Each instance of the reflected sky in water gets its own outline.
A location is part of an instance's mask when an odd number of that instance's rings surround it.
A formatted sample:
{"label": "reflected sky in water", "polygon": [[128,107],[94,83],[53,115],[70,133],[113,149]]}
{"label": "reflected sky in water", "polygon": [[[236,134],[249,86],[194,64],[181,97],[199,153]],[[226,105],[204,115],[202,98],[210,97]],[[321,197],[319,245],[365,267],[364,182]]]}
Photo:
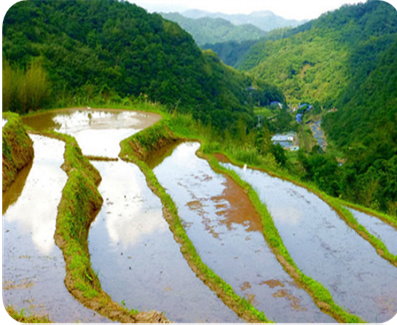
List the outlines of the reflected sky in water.
{"label": "reflected sky in water", "polygon": [[252,205],[246,193],[229,178],[214,172],[206,160],[197,157],[195,153],[199,147],[199,143],[183,143],[178,146],[170,156],[154,169],[156,176],[172,197],[178,208],[179,213],[188,234],[204,262],[228,283],[232,285],[236,293],[244,297],[260,310],[263,310],[270,319],[279,322],[333,322],[334,320],[320,311],[314,304],[308,294],[298,286],[282,268],[267,245],[263,237],[260,217]]}
{"label": "reflected sky in water", "polygon": [[360,224],[364,226],[369,232],[379,238],[386,245],[391,254],[397,255],[397,230],[391,226],[386,223],[375,217],[353,209],[349,209]]}
{"label": "reflected sky in water", "polygon": [[123,161],[112,162],[94,161],[94,166],[101,172],[102,180],[99,189],[104,199],[104,204],[91,228],[89,236],[89,246],[93,268],[97,271],[103,288],[117,302],[124,301],[127,307],[142,310],[158,310],[164,312],[169,319],[176,322],[240,322],[239,318],[219,300],[213,292],[197,278],[185,261],[162,214],[162,206],[158,197],[154,195],[147,186],[144,176],[137,166]]}
{"label": "reflected sky in water", "polygon": [[146,235],[160,234],[168,230],[167,224],[162,221],[162,207],[159,201],[148,188],[143,177],[139,177],[140,172],[137,167],[129,163],[122,161],[115,162],[93,162],[93,164],[100,172],[103,178],[101,183],[99,189],[104,199],[104,206],[100,214],[106,214],[105,223],[112,246],[119,245],[126,249],[141,242]]}
{"label": "reflected sky in water", "polygon": [[65,265],[61,251],[55,244],[53,236],[55,231],[57,211],[57,207],[61,198],[61,192],[68,176],[61,168],[63,162],[64,142],[36,135],[31,135],[34,147],[34,158],[32,166],[17,200],[10,204],[3,217],[3,300],[5,305],[12,305],[18,310],[24,309],[28,313],[40,315],[48,315],[53,322],[103,322],[108,320],[85,308],[71,296],[64,285]]}
{"label": "reflected sky in water", "polygon": [[304,273],[319,281],[329,289],[337,303],[370,322],[385,322],[397,313],[397,269],[378,255],[370,244],[349,227],[329,206],[312,193],[289,182],[270,176],[263,172],[249,169],[245,170],[227,163],[222,165],[235,171],[246,181],[252,185],[268,208],[271,214],[285,245],[298,266]]}
{"label": "reflected sky in water", "polygon": [[53,129],[59,132],[68,134],[75,137],[85,155],[101,156],[114,158],[118,156],[120,149],[119,145],[120,141],[126,138],[159,120],[160,116],[156,114],[141,112],[118,110],[88,109],[63,109],[61,110],[55,110],[23,118],[24,123],[38,130]]}
{"label": "reflected sky in water", "polygon": [[[60,168],[63,162],[64,142],[62,142],[40,136],[30,135],[34,142],[34,161],[22,193],[18,200],[18,204],[14,204],[9,207],[4,216],[5,220],[9,223],[17,223],[20,230],[24,235],[30,235],[33,243],[40,254],[49,254],[53,249],[55,244],[53,238],[56,222],[56,212],[61,196],[61,191],[66,181],[67,177],[65,173]],[[58,192],[53,190],[58,188]]]}

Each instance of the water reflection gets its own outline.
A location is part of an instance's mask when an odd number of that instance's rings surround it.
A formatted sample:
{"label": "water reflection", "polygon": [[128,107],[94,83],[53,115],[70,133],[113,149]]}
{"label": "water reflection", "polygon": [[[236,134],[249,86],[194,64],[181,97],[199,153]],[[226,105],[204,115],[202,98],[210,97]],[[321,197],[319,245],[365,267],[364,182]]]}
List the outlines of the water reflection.
{"label": "water reflection", "polygon": [[199,158],[194,154],[199,147],[199,143],[183,143],[176,148],[171,156],[167,157],[154,171],[160,183],[164,186],[175,202],[187,232],[205,263],[233,287],[238,294],[245,297],[258,308],[264,311],[269,318],[278,322],[332,322],[333,319],[319,311],[305,291],[299,288],[296,284],[282,268],[266,244],[262,234],[260,218],[256,211],[251,204],[246,193],[230,179],[214,172],[205,160]]}
{"label": "water reflection", "polygon": [[[33,135],[35,158],[23,191],[23,195],[18,203],[10,206],[4,216],[7,223],[17,223],[20,230],[25,235],[31,235],[32,241],[39,253],[44,254],[49,254],[53,249],[55,245],[53,239],[53,235],[55,230],[57,206],[61,197],[61,191],[66,181],[66,175],[60,168],[63,162],[64,143],[62,142],[47,138]],[[35,209],[35,217],[32,216],[30,212],[33,205]],[[56,192],[52,190],[60,189]]]}
{"label": "water reflection", "polygon": [[68,177],[60,167],[63,162],[64,142],[58,141],[40,136],[32,135],[33,144],[35,153],[33,163],[20,194],[19,198],[10,205],[3,216],[3,300],[5,305],[11,305],[19,310],[24,309],[29,312],[41,315],[48,314],[51,321],[60,322],[91,321],[96,322],[107,320],[81,306],[70,294],[64,286],[65,266],[62,254],[56,246],[53,239],[56,221],[57,209],[61,196],[61,191]]}
{"label": "water reflection", "polygon": [[117,157],[120,150],[119,143],[122,140],[144,128],[151,125],[160,119],[160,116],[156,114],[140,112],[120,110],[86,109],[68,109],[51,111],[23,118],[23,122],[37,130],[49,129],[53,129],[59,132],[69,134],[75,137],[85,155],[112,157]]}
{"label": "water reflection", "polygon": [[386,245],[388,249],[392,254],[397,255],[397,230],[379,219],[375,217],[353,209],[349,209],[360,224],[364,226],[369,232],[380,239]]}
{"label": "water reflection", "polygon": [[7,211],[8,207],[17,201],[24,187],[27,177],[28,176],[32,166],[32,162],[31,162],[21,170],[18,173],[17,177],[7,190],[6,192],[3,192],[2,201],[2,212],[3,214]]}
{"label": "water reflection", "polygon": [[[223,165],[235,171],[256,189],[261,199],[265,202],[283,240],[292,257],[303,272],[324,284],[331,292],[336,302],[356,314],[371,322],[383,322],[391,318],[397,312],[397,269],[383,259],[378,256],[372,246],[343,222],[333,210],[316,196],[305,189],[277,178],[271,177],[265,173],[249,169],[245,171],[241,168],[228,164]],[[300,218],[296,218],[296,210],[301,212]],[[286,210],[287,205],[291,210]]]}
{"label": "water reflection", "polygon": [[103,288],[114,300],[119,302],[124,301],[127,307],[143,310],[155,309],[164,312],[169,319],[178,322],[240,322],[239,318],[220,301],[213,292],[200,281],[191,270],[184,259],[162,215],[162,206],[160,200],[148,188],[144,177],[137,166],[122,161],[114,162],[99,162],[92,162],[102,175],[102,180],[99,189],[105,201],[100,212],[91,228],[89,236],[89,246],[93,268],[97,271]]}
{"label": "water reflection", "polygon": [[121,245],[124,249],[139,243],[148,235],[159,234],[168,230],[166,224],[158,221],[162,218],[162,206],[146,186],[144,178],[140,177],[140,173],[137,167],[122,161],[115,162],[93,162],[93,164],[100,172],[103,178],[99,188],[104,198],[105,223],[112,245]]}

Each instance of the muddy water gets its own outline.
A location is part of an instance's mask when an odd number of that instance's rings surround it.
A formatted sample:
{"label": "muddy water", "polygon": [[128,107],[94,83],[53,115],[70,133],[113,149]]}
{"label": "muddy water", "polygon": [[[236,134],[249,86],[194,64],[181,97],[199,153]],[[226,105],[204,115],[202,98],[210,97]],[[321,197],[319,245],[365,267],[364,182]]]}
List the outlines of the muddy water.
{"label": "muddy water", "polygon": [[244,191],[228,178],[215,173],[206,161],[197,157],[195,153],[199,146],[199,143],[183,143],[177,147],[173,153],[154,169],[155,174],[177,205],[179,213],[189,236],[193,242],[204,262],[233,287],[238,294],[247,298],[259,309],[264,311],[269,318],[278,322],[333,322],[332,318],[322,313],[314,304],[306,292],[298,287],[292,279],[284,271],[266,244],[262,235],[260,219]]}
{"label": "muddy water", "polygon": [[[93,267],[97,271],[104,290],[109,293],[112,299],[129,307],[144,310],[156,309],[164,312],[172,321],[207,322],[239,322],[238,317],[221,302],[192,272],[183,258],[162,215],[160,202],[147,187],[143,176],[136,166],[121,161],[109,162],[92,162],[100,171],[102,178],[100,190],[105,200],[101,211],[90,230],[89,245]],[[73,135],[86,155],[113,157],[117,157],[120,149],[119,142],[123,139],[156,122],[161,117],[155,114],[129,111],[89,109],[55,110],[27,118],[23,121],[37,130],[52,129]]]}
{"label": "muddy water", "polygon": [[370,322],[385,322],[397,313],[397,268],[378,256],[372,246],[344,223],[332,209],[312,193],[287,181],[272,177],[262,172],[248,169],[245,171],[241,168],[227,164],[223,164],[229,168],[236,171],[242,178],[253,186],[267,206],[273,218],[281,236],[292,257],[303,272],[324,284],[329,289],[337,303]]}
{"label": "muddy water", "polygon": [[50,129],[63,133],[69,134],[75,137],[85,155],[101,156],[113,158],[118,156],[120,149],[119,142],[132,134],[153,124],[160,119],[159,115],[151,113],[120,110],[100,109],[61,109],[47,112],[23,118],[23,122],[39,131]]}
{"label": "muddy water", "polygon": [[3,299],[4,305],[12,305],[18,310],[24,309],[28,313],[40,315],[48,315],[51,320],[57,322],[100,322],[108,321],[80,305],[69,293],[64,286],[65,266],[62,254],[54,242],[53,236],[55,231],[57,208],[67,176],[60,167],[63,162],[64,143],[53,139],[32,135],[35,155],[31,168],[24,171],[27,175],[19,175],[17,182],[10,190],[14,191],[13,195],[6,193],[5,197],[9,196],[14,198],[8,204],[8,208],[3,213]]}
{"label": "muddy water", "polygon": [[364,226],[370,233],[377,237],[386,245],[391,254],[397,255],[397,230],[391,226],[386,223],[375,217],[353,209],[349,209],[360,224]]}
{"label": "muddy water", "polygon": [[19,171],[17,176],[13,183],[11,185],[6,192],[3,193],[2,200],[2,212],[3,214],[7,211],[8,207],[17,201],[24,187],[26,180],[27,177],[32,167],[32,162],[31,162],[21,170]]}
{"label": "muddy water", "polygon": [[162,206],[160,201],[148,188],[144,177],[137,166],[121,161],[116,162],[93,162],[94,166],[98,169],[102,176],[102,180],[99,189],[104,199],[104,204],[90,231],[89,244],[93,268],[97,271],[103,288],[115,301],[124,303],[128,308],[136,308],[140,310],[148,310],[155,309],[164,312],[170,320],[178,322],[239,322],[237,316],[222,303],[213,292],[200,281],[191,270],[180,252],[179,247],[174,240],[162,215]]}

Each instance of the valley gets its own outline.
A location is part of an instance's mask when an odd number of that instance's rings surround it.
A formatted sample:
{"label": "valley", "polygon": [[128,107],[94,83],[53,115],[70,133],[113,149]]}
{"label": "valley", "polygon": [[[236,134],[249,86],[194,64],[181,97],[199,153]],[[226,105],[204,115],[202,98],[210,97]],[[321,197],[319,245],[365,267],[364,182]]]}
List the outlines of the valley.
{"label": "valley", "polygon": [[[289,323],[379,323],[388,321],[397,313],[397,234],[396,67],[397,11],[386,2],[374,1],[345,6],[308,21],[277,20],[292,26],[263,31],[263,26],[244,25],[246,18],[259,23],[263,17],[278,18],[265,11],[249,15],[222,15],[221,19],[205,11],[186,11],[183,17],[151,13],[128,1],[108,0],[29,0],[15,4],[7,13],[3,25],[3,113],[2,117],[3,183],[3,274],[2,285],[4,306],[11,317],[21,322],[218,323],[266,322]],[[209,46],[185,25],[198,23],[209,36],[212,28],[227,38],[214,37]],[[216,21],[234,34],[230,39]]]}

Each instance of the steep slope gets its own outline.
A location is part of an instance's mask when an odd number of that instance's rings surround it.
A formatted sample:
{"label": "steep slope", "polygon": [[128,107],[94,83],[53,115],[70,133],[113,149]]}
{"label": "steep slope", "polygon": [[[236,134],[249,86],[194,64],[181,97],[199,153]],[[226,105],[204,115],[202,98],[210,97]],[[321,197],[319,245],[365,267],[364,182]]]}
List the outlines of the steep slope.
{"label": "steep slope", "polygon": [[200,46],[207,43],[211,43],[233,41],[237,41],[256,40],[265,34],[263,31],[253,25],[247,24],[237,26],[222,18],[214,18],[206,17],[194,19],[185,17],[177,13],[160,13],[164,18],[175,22],[192,35],[194,39]]}
{"label": "steep slope", "polygon": [[227,20],[236,25],[251,24],[255,26],[264,31],[269,31],[275,29],[286,27],[295,27],[305,22],[306,21],[302,21],[287,19],[277,15],[270,11],[263,11],[253,12],[249,14],[236,14],[214,13],[198,10],[187,10],[182,13],[183,16],[194,19],[206,17],[217,18],[221,18]]}
{"label": "steep slope", "polygon": [[[247,89],[253,84],[253,80],[236,71],[232,71],[208,55],[202,53],[189,34],[173,23],[156,14],[149,14],[144,10],[130,3],[113,0],[92,0],[88,1],[72,0],[41,0],[18,2],[7,12],[3,26],[3,56],[15,70],[27,69],[33,64],[39,62],[45,69],[52,85],[52,101],[64,97],[81,99],[80,104],[98,96],[121,101],[120,97],[139,96],[168,105],[169,108],[194,112],[194,115],[210,123],[221,124],[220,120],[228,127],[238,119],[250,120],[252,114],[248,101],[250,95]],[[17,110],[16,106],[9,109]]]}
{"label": "steep slope", "polygon": [[323,125],[329,138],[333,140],[339,147],[343,149],[348,159],[342,170],[345,187],[343,191],[346,198],[397,215],[397,55],[397,37],[393,43],[372,62],[366,62],[367,75],[357,75],[350,82],[339,103],[341,108],[336,112],[325,115]]}
{"label": "steep slope", "polygon": [[365,74],[373,65],[373,59],[379,56],[391,43],[396,36],[397,30],[397,12],[392,6],[384,2],[376,1],[368,1],[367,3],[350,6],[344,6],[338,10],[323,15],[318,19],[309,22],[292,30],[288,36],[279,40],[259,42],[251,48],[239,68],[245,70],[251,70],[254,75],[273,82],[284,90],[288,99],[295,103],[303,101],[316,101],[325,106],[332,106],[338,104],[338,98],[342,97],[351,79],[360,74]]}
{"label": "steep slope", "polygon": [[315,107],[336,108],[336,112],[323,111],[323,125],[330,144],[335,146],[343,157],[343,165],[340,167],[333,156],[312,153],[307,159],[301,158],[306,179],[313,181],[332,194],[397,216],[397,55],[397,10],[388,4],[380,1],[368,1],[363,4],[342,7],[338,10],[323,15],[318,19],[311,21],[288,32],[285,36],[278,40],[259,42],[252,46],[239,68],[249,69],[253,75],[274,83],[282,89],[290,103],[294,105],[303,102],[313,103]]}
{"label": "steep slope", "polygon": [[221,42],[217,41],[216,43],[210,44],[208,43],[201,46],[201,48],[206,49],[210,49],[217,53],[221,60],[226,64],[235,67],[239,67],[244,60],[247,54],[253,46],[259,42],[263,42],[267,40],[275,40],[283,38],[289,35],[292,29],[287,27],[285,28],[276,29],[266,33],[260,40],[235,41]]}

